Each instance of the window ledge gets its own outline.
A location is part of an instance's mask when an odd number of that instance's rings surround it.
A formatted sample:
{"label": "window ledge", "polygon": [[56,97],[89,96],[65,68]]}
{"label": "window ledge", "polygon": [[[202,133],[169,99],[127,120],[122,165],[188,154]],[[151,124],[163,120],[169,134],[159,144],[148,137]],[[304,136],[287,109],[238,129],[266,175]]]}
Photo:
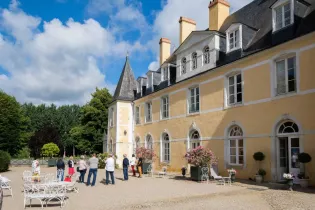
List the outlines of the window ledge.
{"label": "window ledge", "polygon": [[150,121],[149,122],[145,122],[145,124],[152,124],[154,122]]}
{"label": "window ledge", "polygon": [[229,163],[228,165],[231,166],[236,166],[243,167],[245,165],[243,164],[233,164]]}
{"label": "window ledge", "polygon": [[224,111],[225,110],[238,107],[244,106],[244,102],[235,104],[232,105],[228,105],[224,107]]}
{"label": "window ledge", "polygon": [[161,118],[160,121],[165,121],[171,119],[169,117],[167,118]]}
{"label": "window ledge", "polygon": [[282,30],[283,30],[293,25],[295,23],[290,23],[290,24],[281,28],[276,30],[274,29],[272,33],[273,34],[281,31]]}
{"label": "window ledge", "polygon": [[187,116],[200,115],[200,111],[196,112],[190,113],[187,113]]}
{"label": "window ledge", "polygon": [[227,53],[228,53],[241,49],[241,47],[237,47],[239,48],[234,48],[227,51]]}
{"label": "window ledge", "polygon": [[275,95],[272,99],[273,100],[282,99],[283,98],[290,97],[298,95],[298,92],[296,91],[294,92],[287,92],[289,93]]}

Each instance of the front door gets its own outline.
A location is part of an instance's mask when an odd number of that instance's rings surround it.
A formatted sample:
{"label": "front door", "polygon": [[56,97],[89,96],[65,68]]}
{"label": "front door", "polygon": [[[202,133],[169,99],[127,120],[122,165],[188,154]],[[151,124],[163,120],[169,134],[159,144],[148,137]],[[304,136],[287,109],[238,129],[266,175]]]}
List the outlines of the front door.
{"label": "front door", "polygon": [[300,165],[298,161],[298,155],[300,152],[300,142],[298,137],[279,137],[278,140],[278,149],[279,147],[278,154],[278,160],[279,158],[278,165],[278,179],[279,181],[284,179],[283,176],[284,173],[291,173],[296,176],[300,173]]}

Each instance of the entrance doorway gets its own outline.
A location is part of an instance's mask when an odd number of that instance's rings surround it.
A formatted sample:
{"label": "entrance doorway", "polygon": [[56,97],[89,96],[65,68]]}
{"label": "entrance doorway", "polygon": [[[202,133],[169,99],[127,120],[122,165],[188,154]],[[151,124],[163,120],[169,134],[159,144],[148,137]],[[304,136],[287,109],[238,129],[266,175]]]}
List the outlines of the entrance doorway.
{"label": "entrance doorway", "polygon": [[298,155],[301,151],[300,143],[300,139],[298,134],[299,130],[297,125],[293,122],[289,121],[280,125],[277,136],[277,156],[278,162],[277,160],[278,176],[278,181],[284,180],[283,175],[285,173],[291,173],[296,176],[300,173],[300,164],[298,160]]}

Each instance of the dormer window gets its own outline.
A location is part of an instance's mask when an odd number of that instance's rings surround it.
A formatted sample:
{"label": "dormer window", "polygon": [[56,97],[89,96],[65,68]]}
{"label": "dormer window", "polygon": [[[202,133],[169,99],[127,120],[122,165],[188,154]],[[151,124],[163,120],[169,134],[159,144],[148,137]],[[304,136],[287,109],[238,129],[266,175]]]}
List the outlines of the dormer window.
{"label": "dormer window", "polygon": [[227,52],[229,52],[242,48],[242,25],[240,24],[232,24],[228,29],[226,32],[227,42]]}
{"label": "dormer window", "polygon": [[186,65],[187,61],[185,57],[183,59],[182,57],[181,64],[181,74],[185,74],[186,72]]}
{"label": "dormer window", "polygon": [[168,80],[168,67],[164,67],[163,69],[163,73],[162,77],[163,75],[163,80],[161,81],[165,81]]}
{"label": "dormer window", "polygon": [[210,62],[210,51],[209,46],[206,46],[204,49],[204,53],[203,51],[204,55],[204,64],[209,64]]}
{"label": "dormer window", "polygon": [[193,70],[197,68],[197,53],[195,52],[193,53],[192,54],[192,68]]}
{"label": "dormer window", "polygon": [[275,3],[272,7],[273,11],[273,30],[274,32],[283,28],[293,23],[294,19],[294,15],[293,0],[279,0],[279,1]]}

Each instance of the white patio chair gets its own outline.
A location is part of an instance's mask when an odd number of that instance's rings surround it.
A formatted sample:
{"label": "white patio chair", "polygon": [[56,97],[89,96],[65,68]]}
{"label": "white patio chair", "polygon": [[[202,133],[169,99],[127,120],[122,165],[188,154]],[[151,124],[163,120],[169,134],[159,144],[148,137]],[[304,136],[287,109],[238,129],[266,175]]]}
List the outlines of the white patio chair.
{"label": "white patio chair", "polygon": [[3,190],[8,190],[10,191],[10,195],[12,196],[13,199],[13,193],[12,188],[10,184],[11,180],[8,179],[8,178],[0,176],[0,185]]}
{"label": "white patio chair", "polygon": [[150,174],[152,178],[153,176],[153,171],[152,164],[150,164],[147,169],[147,176],[150,176]]}
{"label": "white patio chair", "polygon": [[66,190],[69,191],[73,191],[77,193],[79,193],[79,190],[76,186],[77,179],[72,179],[72,181],[67,183],[66,184]]}
{"label": "white patio chair", "polygon": [[61,208],[64,207],[65,203],[67,187],[64,183],[63,185],[57,184],[51,184],[53,185],[48,185],[46,186],[44,199],[46,203],[46,208],[49,202],[52,200],[56,199],[60,201],[60,206]]}
{"label": "white patio chair", "polygon": [[225,185],[226,182],[230,184],[231,186],[231,179],[230,175],[229,177],[226,177],[218,176],[214,169],[211,167],[210,169],[211,175],[214,179],[215,180],[219,182],[219,184],[221,184]]}
{"label": "white patio chair", "polygon": [[25,170],[23,173],[23,178],[26,177],[32,176],[32,172],[28,170]]}
{"label": "white patio chair", "polygon": [[165,165],[163,168],[162,166],[162,171],[159,171],[158,173],[159,178],[160,176],[160,175],[164,177],[167,175],[167,168]]}
{"label": "white patio chair", "polygon": [[24,184],[24,208],[26,208],[26,204],[29,200],[30,208],[33,200],[35,199],[39,201],[41,205],[42,209],[43,207],[43,199],[44,201],[46,197],[45,192],[46,191],[42,190],[42,186],[36,185],[38,184],[34,185],[28,184]]}

